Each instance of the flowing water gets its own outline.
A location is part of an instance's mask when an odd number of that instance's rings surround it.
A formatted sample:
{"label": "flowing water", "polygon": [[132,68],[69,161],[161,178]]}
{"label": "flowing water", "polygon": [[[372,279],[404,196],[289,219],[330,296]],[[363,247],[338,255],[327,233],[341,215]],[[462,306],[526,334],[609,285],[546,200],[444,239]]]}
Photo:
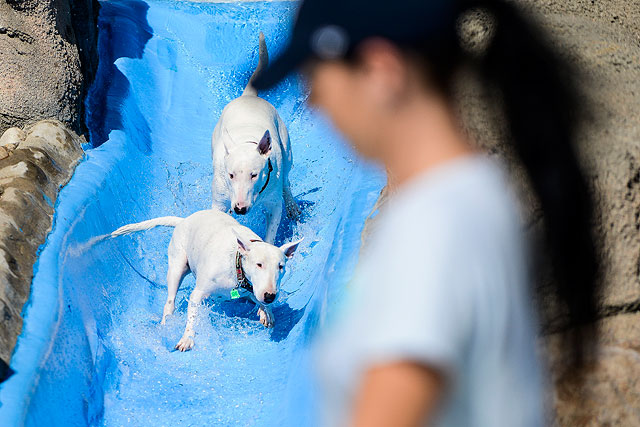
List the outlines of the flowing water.
{"label": "flowing water", "polygon": [[[59,197],[54,228],[41,252],[29,302],[24,308],[25,322],[11,366],[17,373],[0,387],[0,426],[176,425],[315,425],[317,417],[311,353],[314,335],[339,298],[356,261],[361,227],[383,183],[383,174],[359,160],[327,122],[308,108],[303,83],[293,76],[263,96],[275,106],[289,127],[294,157],[291,187],[303,211],[301,221],[282,220],[277,243],[304,236],[305,240],[288,267],[275,308],[276,326],[269,330],[259,324],[253,304],[236,300],[215,304],[208,300],[199,317],[195,349],[185,353],[171,351],[185,328],[187,299],[195,279],[188,275],[177,296],[176,313],[165,326],[159,324],[166,291],[166,251],[172,230],[164,228],[99,242],[94,239],[126,223],[167,215],[185,216],[210,206],[210,136],[222,108],[241,93],[257,62],[258,32],[264,31],[272,59],[285,44],[295,7],[295,2],[231,3],[121,0],[101,2],[99,54],[102,61],[87,103],[91,142],[85,158]],[[241,220],[263,236],[263,216],[256,212]]]}

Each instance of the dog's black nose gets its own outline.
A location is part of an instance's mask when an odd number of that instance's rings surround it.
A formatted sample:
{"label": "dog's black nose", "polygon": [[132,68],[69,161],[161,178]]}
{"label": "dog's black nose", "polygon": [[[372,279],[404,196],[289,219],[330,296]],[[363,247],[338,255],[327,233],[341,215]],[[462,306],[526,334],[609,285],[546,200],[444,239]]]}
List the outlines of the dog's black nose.
{"label": "dog's black nose", "polygon": [[246,214],[247,210],[247,208],[245,207],[240,208],[236,207],[234,207],[234,210],[236,214],[240,214],[242,215]]}
{"label": "dog's black nose", "polygon": [[276,295],[274,294],[269,293],[265,293],[264,295],[264,299],[265,303],[272,303],[275,299]]}

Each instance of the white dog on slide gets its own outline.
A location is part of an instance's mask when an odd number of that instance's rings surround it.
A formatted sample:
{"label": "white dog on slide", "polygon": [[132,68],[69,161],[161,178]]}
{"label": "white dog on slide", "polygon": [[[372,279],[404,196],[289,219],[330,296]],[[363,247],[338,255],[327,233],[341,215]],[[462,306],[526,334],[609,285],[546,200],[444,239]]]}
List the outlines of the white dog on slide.
{"label": "white dog on slide", "polygon": [[258,96],[251,83],[268,64],[268,56],[264,35],[260,32],[259,41],[259,62],[242,95],[229,103],[224,109],[212,135],[213,180],[212,187],[213,208],[228,213],[231,209],[242,216],[259,203],[265,208],[267,220],[266,242],[273,243],[281,220],[283,199],[289,218],[296,219],[300,212],[299,208],[291,193],[288,175],[292,166],[292,155],[287,128],[274,107],[268,102]]}
{"label": "white dog on slide", "polygon": [[168,268],[167,279],[168,295],[163,311],[162,324],[174,311],[176,294],[183,278],[191,270],[196,278],[196,285],[190,296],[188,306],[188,318],[185,332],[175,348],[181,351],[190,350],[194,345],[194,324],[199,306],[206,297],[213,295],[229,298],[246,297],[257,303],[260,322],[267,327],[273,327],[274,318],[270,305],[276,298],[287,260],[291,258],[302,239],[276,247],[263,241],[253,232],[225,213],[214,210],[205,210],[197,212],[186,218],[167,216],[123,226],[112,232],[110,236],[114,237],[161,226],[175,227],[168,249]]}

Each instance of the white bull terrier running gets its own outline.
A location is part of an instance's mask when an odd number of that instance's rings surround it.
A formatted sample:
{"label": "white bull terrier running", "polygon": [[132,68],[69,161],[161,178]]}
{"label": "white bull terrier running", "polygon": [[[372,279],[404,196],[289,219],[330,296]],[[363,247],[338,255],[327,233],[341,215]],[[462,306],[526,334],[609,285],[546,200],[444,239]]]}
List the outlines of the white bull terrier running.
{"label": "white bull terrier running", "polygon": [[275,321],[270,305],[276,299],[286,262],[292,257],[302,239],[277,247],[263,241],[247,227],[241,225],[228,214],[215,210],[203,210],[184,218],[170,216],[157,218],[123,226],[111,233],[111,237],[129,234],[159,226],[175,227],[168,249],[168,267],[167,278],[168,296],[163,310],[162,325],[175,308],[175,297],[182,280],[190,270],[196,278],[196,285],[189,298],[186,330],[175,347],[179,351],[189,351],[194,345],[194,325],[198,308],[203,300],[211,295],[226,298],[246,297],[256,303],[261,323],[267,327],[273,327]]}
{"label": "white bull terrier running", "polygon": [[267,101],[259,97],[252,83],[259,74],[268,64],[268,56],[264,35],[260,32],[259,41],[259,62],[242,95],[229,103],[224,109],[212,135],[213,180],[212,185],[212,207],[227,213],[232,209],[237,214],[244,215],[259,202],[266,211],[267,227],[265,242],[273,243],[281,220],[283,198],[288,217],[295,219],[299,216],[300,210],[291,192],[288,176],[293,164],[291,148],[287,128],[274,107]]}

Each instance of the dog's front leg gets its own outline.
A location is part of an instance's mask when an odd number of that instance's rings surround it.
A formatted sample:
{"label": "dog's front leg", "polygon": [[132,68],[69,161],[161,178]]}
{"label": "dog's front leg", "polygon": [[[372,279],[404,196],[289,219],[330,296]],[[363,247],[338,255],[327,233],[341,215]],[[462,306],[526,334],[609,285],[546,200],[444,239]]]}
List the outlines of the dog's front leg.
{"label": "dog's front leg", "polygon": [[184,334],[175,347],[175,349],[182,351],[182,352],[190,350],[194,345],[194,337],[195,335],[194,326],[199,306],[202,302],[205,296],[203,292],[197,289],[197,287],[192,292],[189,299],[187,316],[188,315],[187,323]]}
{"label": "dog's front leg", "polygon": [[264,306],[260,305],[258,310],[258,314],[260,319],[260,323],[269,328],[273,327],[275,323],[275,319],[272,310],[269,306]]}
{"label": "dog's front leg", "polygon": [[266,205],[266,212],[267,227],[265,239],[265,242],[272,244],[275,242],[276,235],[281,219],[283,209],[282,206],[282,202],[279,198],[276,202]]}

